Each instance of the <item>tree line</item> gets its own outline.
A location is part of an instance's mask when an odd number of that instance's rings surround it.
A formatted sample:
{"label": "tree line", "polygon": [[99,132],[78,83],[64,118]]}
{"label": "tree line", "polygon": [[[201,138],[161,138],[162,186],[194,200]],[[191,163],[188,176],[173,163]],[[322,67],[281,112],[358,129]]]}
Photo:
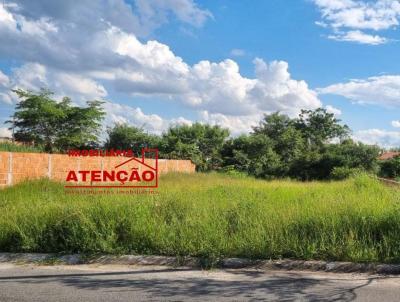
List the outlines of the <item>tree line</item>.
{"label": "tree line", "polygon": [[377,158],[381,151],[379,147],[356,142],[350,138],[350,129],[332,114],[321,108],[314,110],[303,110],[295,119],[278,112],[266,115],[250,133],[231,138],[229,130],[216,125],[197,123],[190,125],[173,125],[160,135],[148,133],[142,128],[126,124],[117,124],[107,129],[106,141],[102,143],[100,138],[103,120],[105,116],[101,101],[89,101],[85,107],[75,106],[67,96],[59,102],[53,99],[53,94],[49,91],[32,92],[19,89],[13,91],[21,98],[9,122],[14,139],[21,142],[33,143],[48,152],[65,152],[70,149],[104,148],[109,149],[131,149],[139,153],[143,147],[159,149],[161,159],[190,159],[195,163],[198,171],[223,171],[234,174],[246,174],[265,179],[284,178],[291,178],[303,180],[326,179],[342,179],[360,171],[385,174],[388,170],[393,175],[400,175],[400,166],[397,161],[392,165],[378,162]]}

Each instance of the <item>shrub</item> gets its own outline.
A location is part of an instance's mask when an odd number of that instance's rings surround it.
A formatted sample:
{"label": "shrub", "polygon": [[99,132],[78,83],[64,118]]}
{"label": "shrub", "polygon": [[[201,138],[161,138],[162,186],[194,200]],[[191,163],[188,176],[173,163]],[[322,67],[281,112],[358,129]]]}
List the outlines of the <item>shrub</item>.
{"label": "shrub", "polygon": [[20,144],[18,144],[11,142],[0,142],[0,151],[7,152],[20,152],[35,153],[39,153],[44,152],[44,149],[42,147],[38,146],[32,146]]}
{"label": "shrub", "polygon": [[390,178],[396,178],[400,177],[400,157],[396,157],[391,159],[385,160],[380,162],[380,170],[379,174],[381,177]]}
{"label": "shrub", "polygon": [[363,172],[362,170],[358,168],[340,167],[334,167],[331,173],[330,174],[330,178],[334,180],[343,180],[361,173]]}

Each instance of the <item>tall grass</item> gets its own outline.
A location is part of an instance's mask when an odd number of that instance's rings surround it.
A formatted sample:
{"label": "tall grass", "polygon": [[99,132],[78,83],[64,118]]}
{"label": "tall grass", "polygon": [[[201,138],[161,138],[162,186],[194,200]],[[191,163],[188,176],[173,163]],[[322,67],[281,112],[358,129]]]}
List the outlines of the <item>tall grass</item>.
{"label": "tall grass", "polygon": [[342,182],[319,182],[303,183],[288,181],[273,181],[269,182],[247,178],[238,178],[215,174],[170,174],[160,178],[159,195],[65,195],[63,185],[44,180],[25,183],[0,191],[0,251],[46,252],[121,253],[172,255],[189,255],[209,258],[228,257],[317,259],[361,261],[400,262],[400,191],[382,185],[375,180],[364,175]]}
{"label": "tall grass", "polygon": [[35,146],[23,145],[17,144],[10,142],[0,142],[0,152],[18,152],[37,153],[44,152],[43,148]]}

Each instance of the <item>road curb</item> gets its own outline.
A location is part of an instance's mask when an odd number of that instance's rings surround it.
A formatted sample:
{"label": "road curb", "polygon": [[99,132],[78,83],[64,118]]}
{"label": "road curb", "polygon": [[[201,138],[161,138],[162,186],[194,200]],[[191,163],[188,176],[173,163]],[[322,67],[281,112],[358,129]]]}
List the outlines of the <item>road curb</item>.
{"label": "road curb", "polygon": [[47,265],[53,264],[68,265],[87,264],[110,265],[144,265],[200,268],[212,266],[218,268],[234,269],[245,268],[253,268],[265,270],[298,270],[319,271],[343,273],[359,273],[382,274],[388,274],[395,275],[400,274],[400,264],[359,263],[346,262],[310,261],[284,259],[282,260],[257,260],[238,258],[227,258],[219,260],[213,262],[213,265],[207,265],[208,262],[201,258],[191,257],[156,256],[140,255],[104,255],[88,256],[80,254],[63,255],[46,253],[0,253],[0,263],[30,264]]}

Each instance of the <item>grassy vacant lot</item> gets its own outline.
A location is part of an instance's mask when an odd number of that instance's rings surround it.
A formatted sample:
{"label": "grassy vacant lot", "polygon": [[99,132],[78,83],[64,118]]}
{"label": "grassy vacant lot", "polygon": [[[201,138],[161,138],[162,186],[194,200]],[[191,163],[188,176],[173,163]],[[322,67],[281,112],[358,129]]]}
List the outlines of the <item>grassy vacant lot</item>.
{"label": "grassy vacant lot", "polygon": [[65,195],[63,185],[43,180],[25,183],[0,191],[0,251],[112,253],[127,253],[200,256],[206,259],[216,259],[220,257],[284,258],[400,262],[400,191],[384,186],[367,176],[360,176],[344,182],[323,182],[303,183],[287,181],[268,182],[249,178],[236,178],[215,174],[205,174],[187,175],[172,174],[161,177],[159,195],[81,196]]}

